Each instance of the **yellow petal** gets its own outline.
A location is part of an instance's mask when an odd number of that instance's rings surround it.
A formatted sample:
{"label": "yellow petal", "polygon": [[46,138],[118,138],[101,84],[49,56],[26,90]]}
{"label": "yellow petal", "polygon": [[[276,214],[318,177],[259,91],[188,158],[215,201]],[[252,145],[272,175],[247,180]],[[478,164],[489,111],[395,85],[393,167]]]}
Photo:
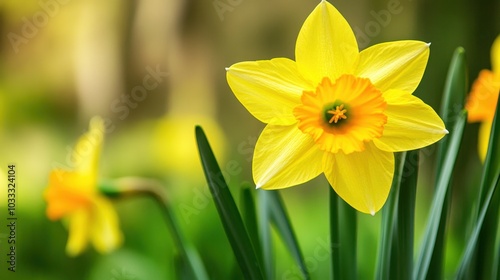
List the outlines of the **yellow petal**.
{"label": "yellow petal", "polygon": [[[80,172],[90,177],[87,179],[96,182],[97,176],[97,168],[103,140],[105,129],[103,120],[99,117],[95,117],[90,120],[89,131],[80,137],[72,152],[72,156],[70,160],[76,171]],[[91,185],[95,186],[95,183]]]}
{"label": "yellow petal", "polygon": [[294,124],[296,120],[292,113],[293,108],[300,103],[300,97],[303,91],[313,89],[313,85],[302,78],[297,69],[296,63],[291,60],[283,58],[279,58],[266,61],[246,62],[237,63],[227,69],[227,82],[238,99],[254,117],[265,123],[285,125]]}
{"label": "yellow petal", "polygon": [[47,202],[47,217],[52,220],[57,220],[70,213],[77,210],[88,206],[90,202],[90,197],[94,192],[95,190],[93,186],[88,186],[93,182],[89,182],[87,177],[79,173],[59,169],[55,169],[50,173],[49,180],[49,185],[43,194]]}
{"label": "yellow petal", "polygon": [[303,183],[312,179],[319,175],[322,171],[322,153],[315,144],[311,136],[302,132],[295,126],[283,126],[267,125],[264,129],[257,142],[255,149],[253,161],[253,175],[257,188],[270,189],[277,189],[289,187]]}
{"label": "yellow petal", "polygon": [[421,81],[429,56],[429,44],[418,41],[398,41],[379,44],[373,46],[360,52],[359,61],[355,73],[356,76],[369,78],[376,87],[383,92],[390,89],[400,89],[412,93]]}
{"label": "yellow petal", "polygon": [[380,149],[391,152],[412,150],[424,147],[434,143],[441,139],[448,131],[446,130],[443,122],[433,109],[418,98],[406,92],[398,90],[389,90],[383,96],[387,103],[387,107],[385,113],[388,118],[381,138],[374,139],[374,144]]}
{"label": "yellow petal", "polygon": [[488,121],[492,121],[494,116],[499,95],[500,85],[500,79],[496,81],[495,75],[492,71],[484,69],[480,71],[478,78],[474,81],[465,107],[468,111],[468,122]]}
{"label": "yellow petal", "polygon": [[482,162],[484,163],[486,157],[489,141],[492,124],[492,122],[490,121],[486,121],[481,123],[479,131],[478,148],[479,156]]}
{"label": "yellow petal", "polygon": [[119,222],[118,217],[110,201],[104,198],[95,198],[95,205],[91,227],[91,240],[97,251],[101,253],[107,253],[115,249],[121,245],[123,241],[123,236],[119,228]]}
{"label": "yellow petal", "polygon": [[492,69],[495,74],[495,76],[497,79],[497,81],[500,81],[500,35],[498,36],[497,36],[492,46],[491,51]]}
{"label": "yellow petal", "polygon": [[320,83],[323,77],[327,77],[334,81],[342,74],[351,74],[353,70],[353,66],[357,59],[359,52],[356,40],[353,31],[345,19],[336,8],[326,1],[322,1],[307,18],[300,31],[297,39],[295,52],[298,68],[304,77],[316,83]]}
{"label": "yellow petal", "polygon": [[384,205],[389,193],[394,173],[394,158],[393,153],[383,151],[378,149],[371,143],[367,143],[365,151],[359,152],[355,152],[347,155],[342,152],[336,153],[325,153],[323,160],[323,167],[326,177],[336,192],[341,198],[358,211],[374,215]]}
{"label": "yellow petal", "polygon": [[66,251],[68,255],[73,256],[79,255],[86,248],[88,244],[90,230],[90,214],[87,209],[82,209],[75,212],[69,216],[69,234],[68,241],[66,247]]}

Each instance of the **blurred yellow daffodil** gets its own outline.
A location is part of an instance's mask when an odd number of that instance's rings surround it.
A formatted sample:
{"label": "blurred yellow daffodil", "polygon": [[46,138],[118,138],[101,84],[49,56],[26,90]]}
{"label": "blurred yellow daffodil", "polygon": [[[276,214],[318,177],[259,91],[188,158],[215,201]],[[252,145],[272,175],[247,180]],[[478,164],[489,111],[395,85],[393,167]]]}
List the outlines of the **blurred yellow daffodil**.
{"label": "blurred yellow daffodil", "polygon": [[494,42],[491,49],[492,71],[485,69],[480,72],[478,77],[472,86],[466,106],[468,113],[468,122],[481,122],[478,145],[479,155],[482,162],[484,162],[486,156],[490,134],[492,124],[495,112],[496,105],[498,101],[500,89],[500,34]]}
{"label": "blurred yellow daffodil", "polygon": [[[172,183],[177,184],[199,184],[199,182],[203,182],[204,178],[199,176],[198,172],[194,172],[200,167],[196,164],[199,162],[197,150],[192,148],[196,146],[195,138],[192,135],[194,125],[200,125],[210,131],[213,141],[213,150],[222,158],[224,158],[224,149],[225,137],[221,128],[213,116],[208,114],[200,115],[177,115],[171,114],[157,120],[154,141],[152,146],[154,155],[158,160],[158,166],[164,171],[166,170]],[[180,192],[192,191],[187,188],[180,188]],[[186,194],[193,195],[190,192]]]}
{"label": "blurred yellow daffodil", "polygon": [[442,121],[431,107],[412,94],[422,78],[429,55],[429,44],[418,41],[402,41],[379,44],[359,52],[354,33],[342,15],[329,3],[322,1],[307,18],[299,33],[295,50],[296,61],[284,58],[261,61],[236,63],[227,69],[228,83],[235,95],[251,114],[261,121],[267,123],[256,144],[253,161],[253,175],[257,188],[270,189],[281,189],[306,182],[324,172],[327,179],[339,196],[360,212],[374,214],[385,204],[394,174],[394,152],[416,149],[432,144],[448,133]]}
{"label": "blurred yellow daffodil", "polygon": [[69,237],[66,248],[67,253],[74,257],[82,252],[90,240],[99,252],[104,253],[109,252],[121,245],[123,238],[119,226],[118,217],[110,201],[100,193],[97,184],[98,161],[103,140],[104,124],[101,118],[95,117],[90,122],[89,131],[80,138],[72,154],[71,160],[75,168],[71,170],[55,169],[49,175],[49,185],[44,194],[47,202],[47,215],[50,220],[57,220],[67,218],[69,225]]}

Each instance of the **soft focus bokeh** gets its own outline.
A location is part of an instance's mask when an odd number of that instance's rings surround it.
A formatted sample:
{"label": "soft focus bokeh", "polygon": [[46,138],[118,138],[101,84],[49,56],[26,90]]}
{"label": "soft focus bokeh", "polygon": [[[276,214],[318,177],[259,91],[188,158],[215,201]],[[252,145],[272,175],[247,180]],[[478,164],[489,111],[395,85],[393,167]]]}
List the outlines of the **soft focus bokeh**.
{"label": "soft focus bokeh", "polygon": [[[63,223],[49,221],[45,214],[46,206],[42,194],[47,185],[50,169],[57,167],[69,167],[71,149],[94,115],[101,115],[110,125],[100,162],[100,179],[138,176],[158,179],[163,184],[183,230],[199,251],[212,279],[240,278],[235,260],[205,183],[194,139],[194,124],[202,125],[214,149],[236,200],[242,186],[252,185],[251,161],[254,145],[264,125],[252,117],[235,98],[226,83],[225,68],[236,62],[281,57],[294,58],[295,41],[302,23],[319,1],[216,0],[212,1],[154,0],[143,1],[53,0],[28,1],[0,0],[0,181],[0,279],[173,279],[176,251],[157,204],[146,198],[130,198],[115,201],[125,238],[124,246],[109,255],[100,255],[91,247],[81,255],[73,258],[64,254],[68,233]],[[331,1],[354,28],[361,49],[380,42],[413,39],[432,43],[430,59],[423,79],[415,94],[438,111],[447,70],[453,52],[459,45],[466,49],[470,83],[474,80],[481,69],[490,68],[490,46],[500,31],[500,2],[495,0],[468,1],[366,0]],[[318,257],[317,251],[328,251],[328,185],[322,175],[310,183],[281,191],[313,279],[320,279],[329,273],[328,259]],[[476,150],[478,124],[467,126],[462,151],[458,159],[450,226],[463,229],[469,225],[459,218],[471,209],[471,197],[479,181],[481,164]],[[374,216],[359,214],[359,238],[360,279],[365,279],[373,273],[378,240],[380,213]],[[17,268],[15,274],[7,270],[7,164],[16,164],[17,198]],[[428,186],[434,181],[433,166],[436,146],[422,150],[417,207],[417,245],[430,202]],[[297,279],[300,273],[281,242],[276,240],[277,279]],[[458,259],[465,237],[465,231],[452,231],[464,234],[449,236],[447,262],[451,270]]]}

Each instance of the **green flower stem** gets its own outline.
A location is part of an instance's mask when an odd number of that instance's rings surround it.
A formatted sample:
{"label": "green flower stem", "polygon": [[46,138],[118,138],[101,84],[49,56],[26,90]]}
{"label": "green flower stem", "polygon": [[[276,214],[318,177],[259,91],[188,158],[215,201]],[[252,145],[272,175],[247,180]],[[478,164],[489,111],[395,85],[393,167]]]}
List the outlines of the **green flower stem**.
{"label": "green flower stem", "polygon": [[263,256],[261,242],[259,236],[259,227],[258,223],[256,206],[252,191],[254,191],[247,186],[242,189],[241,194],[241,198],[242,217],[243,219],[254,249],[256,254],[259,261],[259,265],[264,268]]}
{"label": "green flower stem", "polygon": [[110,187],[101,188],[106,195],[113,197],[124,198],[142,196],[147,196],[153,198],[160,207],[164,215],[165,221],[171,233],[175,245],[187,262],[192,271],[193,275],[196,279],[208,279],[207,273],[197,252],[194,248],[185,238],[183,234],[164,191],[163,186],[158,182],[154,180],[135,177],[125,177],[113,181]]}
{"label": "green flower stem", "polygon": [[273,257],[274,255],[272,235],[271,226],[271,213],[270,198],[268,193],[264,190],[257,190],[257,193],[259,205],[258,210],[259,234],[262,246],[263,262],[264,264],[263,268],[265,273],[266,279],[273,279],[275,276],[275,266]]}
{"label": "green flower stem", "polygon": [[402,178],[399,190],[397,210],[397,225],[398,229],[397,234],[398,242],[398,275],[397,279],[411,279],[413,267],[413,255],[414,233],[414,224],[416,197],[417,180],[418,176],[419,150],[407,151],[406,155],[404,167],[407,167],[403,170],[408,171]]}
{"label": "green flower stem", "polygon": [[340,239],[339,234],[340,236],[340,227],[337,212],[338,214],[338,199],[337,195],[331,186],[329,186],[329,194],[330,216],[330,225],[331,259],[331,279],[336,280],[341,279],[340,270],[341,272],[340,258],[341,258],[339,249]]}
{"label": "green flower stem", "polygon": [[338,196],[339,204],[339,210],[341,225],[345,226],[345,231],[342,231],[340,235],[341,241],[340,245],[345,244],[341,253],[342,255],[341,264],[343,268],[342,279],[346,279],[357,280],[357,214],[356,210],[349,205],[343,200]]}
{"label": "green flower stem", "polygon": [[395,267],[397,267],[397,263],[391,263],[392,259],[397,260],[393,254],[391,259],[391,254],[396,247],[397,242],[393,242],[395,236],[396,230],[395,226],[396,224],[398,199],[402,173],[406,156],[406,152],[395,154],[395,169],[394,178],[391,187],[390,193],[386,203],[382,209],[381,231],[379,244],[375,277],[376,280],[395,279],[397,274],[398,273],[391,274]]}
{"label": "green flower stem", "polygon": [[331,251],[332,273],[333,279],[352,280],[357,279],[357,254],[356,256],[357,247],[356,243],[357,239],[357,221],[356,210],[341,199],[330,185],[330,219]]}

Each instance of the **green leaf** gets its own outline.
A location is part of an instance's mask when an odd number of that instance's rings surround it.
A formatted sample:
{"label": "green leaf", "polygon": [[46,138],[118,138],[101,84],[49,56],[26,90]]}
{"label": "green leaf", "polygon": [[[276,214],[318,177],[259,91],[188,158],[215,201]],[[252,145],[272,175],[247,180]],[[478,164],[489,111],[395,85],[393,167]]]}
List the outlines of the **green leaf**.
{"label": "green leaf", "polygon": [[357,280],[357,259],[356,255],[357,247],[357,211],[341,199],[330,185],[330,225],[331,245],[332,276],[334,280],[342,279],[343,280]]}
{"label": "green leaf", "polygon": [[467,116],[466,112],[464,110],[459,116],[450,134],[451,139],[450,140],[449,147],[444,159],[442,171],[437,182],[435,194],[432,202],[420,251],[415,268],[414,269],[413,278],[419,280],[424,280],[427,275],[433,251],[435,245],[443,210],[446,196],[456,161],[462,138]]}
{"label": "green leaf", "polygon": [[[458,117],[465,105],[465,100],[468,89],[467,69],[465,55],[465,51],[462,47],[458,47],[454,53],[450,64],[444,89],[440,114],[446,127],[451,130],[453,128]],[[444,202],[435,244],[432,257],[430,263],[428,275],[428,279],[442,279],[443,275],[443,267],[445,252],[445,235],[448,217],[448,213],[451,205],[451,187],[449,186]],[[444,137],[438,144],[436,174],[441,174],[446,153],[449,147],[450,137]],[[436,185],[438,180],[438,175],[436,178]]]}
{"label": "green leaf", "polygon": [[397,267],[397,262],[391,263],[391,252],[393,248],[393,240],[396,230],[397,208],[400,185],[406,156],[406,152],[395,154],[395,172],[389,196],[381,211],[382,217],[380,238],[377,257],[377,262],[375,275],[375,279],[380,280],[395,279],[397,275],[391,275],[391,268]]}
{"label": "green leaf", "polygon": [[195,131],[199,151],[202,164],[209,187],[222,223],[225,231],[233,250],[235,256],[244,276],[248,279],[263,279],[262,272],[255,252],[236,205],[229,189],[224,179],[221,171],[206,137],[201,127],[196,126]]}
{"label": "green leaf", "polygon": [[[498,279],[499,275],[500,265],[500,228],[498,228],[497,237],[496,248],[494,248],[493,268],[491,277],[494,277],[491,279]],[[498,189],[498,184],[497,187]]]}
{"label": "green leaf", "polygon": [[[499,186],[500,178],[500,171],[499,169],[496,175],[496,180],[492,182],[486,195],[484,203],[481,208],[478,220],[471,235],[468,240],[466,248],[460,262],[455,279],[466,279],[467,271],[469,267],[474,256],[477,243],[487,212],[490,208],[492,198],[495,191]],[[498,279],[496,278],[486,278],[489,279]],[[484,277],[488,277],[485,274]]]}
{"label": "green leaf", "polygon": [[398,275],[397,279],[411,279],[412,275],[413,263],[414,226],[415,207],[419,160],[419,150],[407,151],[399,191],[397,210],[397,240],[398,263],[396,266],[398,271]]}
{"label": "green leaf", "polygon": [[268,278],[274,279],[274,261],[272,247],[271,224],[273,224],[282,240],[294,259],[297,263],[298,267],[302,274],[303,279],[309,279],[309,275],[305,261],[302,254],[292,226],[287,214],[284,204],[280,196],[278,191],[262,190],[258,190],[259,199],[260,221],[261,237],[263,241],[264,261]]}
{"label": "green leaf", "polygon": [[[466,62],[465,51],[462,47],[458,47],[455,51],[452,58],[448,71],[441,104],[440,115],[447,129],[452,129],[463,110],[468,89],[468,76]],[[437,171],[442,170],[442,166],[444,161],[446,152],[449,146],[450,138],[445,136],[438,144],[437,161]]]}
{"label": "green leaf", "polygon": [[262,243],[264,270],[265,268],[266,278],[269,279],[274,279],[275,269],[274,271],[275,266],[273,250],[273,246],[271,228],[271,214],[269,198],[268,191],[262,190],[257,190],[258,200],[259,208],[258,206],[259,226],[259,235]]}
{"label": "green leaf", "polygon": [[[500,192],[496,192],[492,197],[489,209],[487,210],[483,226],[480,233],[477,255],[481,258],[476,268],[476,279],[497,279],[496,275],[492,275],[497,273],[496,261],[499,257],[497,251],[493,249],[496,243],[499,222]],[[491,182],[498,180],[498,173],[500,169],[500,148],[498,144],[500,141],[500,120],[499,114],[500,102],[497,102],[496,111],[492,125],[486,159],[485,160],[481,183],[479,200],[481,205],[485,205],[491,186]]]}
{"label": "green leaf", "polygon": [[298,266],[301,272],[304,279],[310,279],[306,264],[301,251],[296,237],[290,221],[287,214],[283,201],[280,196],[278,191],[264,191],[268,197],[269,208],[271,211],[271,220],[276,228],[284,243],[292,255]]}
{"label": "green leaf", "polygon": [[258,258],[260,266],[262,267],[264,266],[262,258],[261,244],[259,238],[259,228],[257,222],[256,210],[255,203],[252,193],[252,189],[245,187],[242,189],[241,202],[244,222],[254,249]]}
{"label": "green leaf", "polygon": [[184,247],[183,252],[184,255],[174,255],[174,265],[176,273],[176,277],[180,279],[209,279],[198,253],[194,248],[189,245]]}

